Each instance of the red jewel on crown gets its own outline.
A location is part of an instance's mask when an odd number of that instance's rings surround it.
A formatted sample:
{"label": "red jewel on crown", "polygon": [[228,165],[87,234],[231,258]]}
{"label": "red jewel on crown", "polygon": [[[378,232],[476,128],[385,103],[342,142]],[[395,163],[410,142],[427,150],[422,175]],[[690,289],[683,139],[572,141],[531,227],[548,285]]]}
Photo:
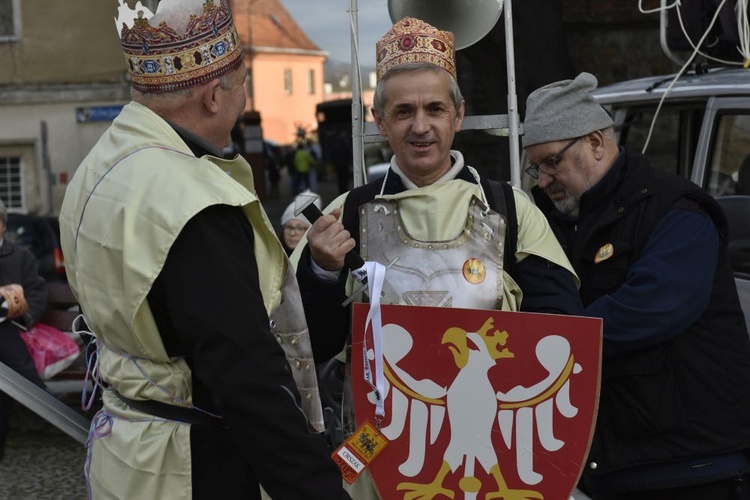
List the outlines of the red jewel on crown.
{"label": "red jewel on crown", "polygon": [[438,40],[432,40],[432,47],[439,51],[444,52],[446,51],[446,45],[442,42]]}
{"label": "red jewel on crown", "polygon": [[414,37],[410,35],[404,35],[399,41],[399,49],[407,51],[413,49],[416,44]]}

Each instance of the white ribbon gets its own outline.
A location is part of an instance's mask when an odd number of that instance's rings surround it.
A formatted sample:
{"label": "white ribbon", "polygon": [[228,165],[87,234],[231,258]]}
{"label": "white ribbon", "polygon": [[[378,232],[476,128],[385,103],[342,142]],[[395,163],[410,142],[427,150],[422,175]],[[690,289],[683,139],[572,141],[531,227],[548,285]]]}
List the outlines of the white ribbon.
{"label": "white ribbon", "polygon": [[[378,262],[366,262],[364,266],[367,274],[368,292],[370,300],[370,306],[366,322],[363,346],[364,377],[373,390],[376,405],[375,414],[380,420],[385,414],[383,397],[385,388],[383,372],[382,320],[381,311],[381,294],[385,277],[386,267]],[[373,348],[375,369],[373,376],[368,355],[367,335],[370,325],[372,325]]]}

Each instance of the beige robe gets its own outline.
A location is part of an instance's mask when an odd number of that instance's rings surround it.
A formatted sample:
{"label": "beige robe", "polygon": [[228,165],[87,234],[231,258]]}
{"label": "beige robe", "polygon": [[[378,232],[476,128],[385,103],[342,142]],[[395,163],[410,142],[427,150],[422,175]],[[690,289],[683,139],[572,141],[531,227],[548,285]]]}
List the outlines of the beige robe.
{"label": "beige robe", "polygon": [[[241,207],[254,229],[256,259],[265,308],[270,317],[281,303],[284,284],[288,276],[288,260],[255,193],[251,168],[242,157],[226,160],[208,156],[197,159],[169,124],[144,106],[130,102],[84,160],[67,189],[60,216],[61,237],[70,285],[84,310],[87,322],[99,343],[99,370],[101,378],[127,398],[156,400],[169,404],[192,405],[191,373],[184,360],[167,356],[146,297],[165,262],[170,248],[186,222],[207,207],[218,204]],[[89,480],[94,499],[192,499],[190,425],[162,420],[129,408],[113,394],[105,390],[103,411],[91,424],[104,434],[90,443]],[[167,390],[177,398],[173,401],[159,387]]]}

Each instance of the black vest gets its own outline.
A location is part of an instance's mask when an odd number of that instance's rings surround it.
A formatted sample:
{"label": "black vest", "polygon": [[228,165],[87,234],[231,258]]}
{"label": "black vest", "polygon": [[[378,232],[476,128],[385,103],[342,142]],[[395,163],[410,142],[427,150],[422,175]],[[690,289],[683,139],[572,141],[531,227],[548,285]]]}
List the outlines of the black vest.
{"label": "black vest", "polygon": [[[641,154],[625,154],[595,188],[581,198],[581,218],[573,220],[557,212],[547,196],[536,188],[534,195],[566,251],[582,283],[580,291],[585,306],[619,288],[625,280],[628,268],[637,259],[654,228],[670,208],[678,208],[708,213],[718,227],[721,244],[709,305],[700,318],[684,332],[669,342],[643,349],[627,356],[607,359],[603,364],[600,403],[596,430],[585,474],[604,473],[631,466],[715,455],[750,447],[750,344],[726,249],[726,220],[720,208],[712,198],[691,182],[652,168]],[[595,255],[606,243],[612,243],[615,254],[610,258],[595,265]]]}

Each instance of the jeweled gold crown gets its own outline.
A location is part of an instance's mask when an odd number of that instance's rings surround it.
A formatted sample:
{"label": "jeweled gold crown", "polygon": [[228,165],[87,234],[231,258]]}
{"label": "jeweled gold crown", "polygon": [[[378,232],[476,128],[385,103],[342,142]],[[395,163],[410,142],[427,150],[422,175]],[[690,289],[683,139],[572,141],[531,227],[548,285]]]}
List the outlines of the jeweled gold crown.
{"label": "jeweled gold crown", "polygon": [[[121,45],[124,52],[133,87],[142,92],[164,92],[187,88],[204,83],[233,71],[243,63],[243,52],[227,0],[220,0],[219,6],[212,0],[204,1],[200,10],[190,15],[184,33],[179,33],[162,21],[155,28],[148,20],[154,15],[138,1],[136,10],[132,10],[120,0],[119,17],[115,19],[120,33]],[[159,8],[168,2],[162,1]]]}
{"label": "jeweled gold crown", "polygon": [[454,34],[450,32],[439,30],[427,23],[415,18],[406,17],[395,23],[392,27],[376,44],[376,71],[379,80],[388,70],[394,67],[413,62],[424,62],[432,64],[444,69],[456,78]]}

